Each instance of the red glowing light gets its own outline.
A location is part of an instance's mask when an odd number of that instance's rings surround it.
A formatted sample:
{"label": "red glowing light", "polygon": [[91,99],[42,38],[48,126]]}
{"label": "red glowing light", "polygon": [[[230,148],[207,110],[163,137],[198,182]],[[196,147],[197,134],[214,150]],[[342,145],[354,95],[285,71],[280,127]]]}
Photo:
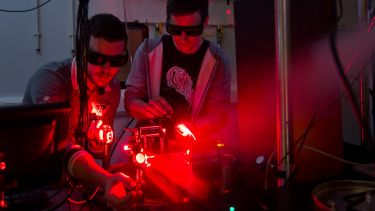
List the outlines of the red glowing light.
{"label": "red glowing light", "polygon": [[142,153],[138,153],[135,158],[138,163],[141,164],[146,162],[146,156]]}
{"label": "red glowing light", "polygon": [[152,167],[145,171],[145,175],[164,195],[169,200],[175,203],[185,203],[190,201],[190,196],[196,199],[202,200],[206,200],[208,196],[210,191],[210,187],[208,183],[201,178],[194,174],[191,165],[185,165],[185,156],[181,153],[173,153],[169,154],[165,154],[156,156],[152,163]]}
{"label": "red glowing light", "polygon": [[125,198],[126,194],[125,188],[123,184],[121,183],[117,183],[117,184],[113,186],[109,192],[109,195],[112,195],[117,198],[122,199],[120,198]]}
{"label": "red glowing light", "polygon": [[104,136],[103,134],[103,130],[99,130],[99,140],[101,141],[105,140],[104,139],[103,135]]}
{"label": "red glowing light", "polygon": [[91,113],[97,115],[95,116],[101,117],[102,115],[102,110],[100,106],[99,109],[93,101],[91,104],[92,108]]}
{"label": "red glowing light", "polygon": [[227,9],[226,12],[227,15],[230,15],[231,14],[231,10],[229,9]]}
{"label": "red glowing light", "polygon": [[218,143],[217,142],[216,147],[220,149],[224,148],[225,145],[222,143]]}
{"label": "red glowing light", "polygon": [[147,154],[140,152],[141,153],[137,153],[135,157],[134,156],[135,161],[143,167],[149,167],[151,166],[151,162],[150,164],[148,160],[149,158],[153,158],[156,156],[148,156]]}
{"label": "red glowing light", "polygon": [[104,121],[100,120],[97,122],[96,128],[100,128],[102,126],[103,122]]}
{"label": "red glowing light", "polygon": [[188,203],[190,201],[188,197],[184,197],[183,200],[184,203]]}
{"label": "red glowing light", "polygon": [[194,135],[190,130],[185,124],[178,124],[176,127],[178,132],[183,136],[185,137],[189,137],[188,136],[192,138],[196,141],[196,137]]}
{"label": "red glowing light", "polygon": [[6,168],[6,163],[4,162],[0,162],[0,170],[5,170]]}
{"label": "red glowing light", "polygon": [[126,151],[128,151],[132,149],[129,145],[126,145],[122,148]]}

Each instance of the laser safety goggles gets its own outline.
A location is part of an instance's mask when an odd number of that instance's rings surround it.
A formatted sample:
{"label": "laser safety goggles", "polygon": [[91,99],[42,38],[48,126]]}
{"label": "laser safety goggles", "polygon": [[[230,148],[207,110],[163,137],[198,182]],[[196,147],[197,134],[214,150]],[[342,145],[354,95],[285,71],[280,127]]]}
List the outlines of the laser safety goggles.
{"label": "laser safety goggles", "polygon": [[169,19],[167,19],[166,24],[166,30],[169,34],[177,36],[179,36],[181,35],[183,31],[189,36],[200,36],[203,32],[204,24],[202,23],[198,25],[194,26],[180,26],[171,24]]}
{"label": "laser safety goggles", "polygon": [[128,53],[127,49],[125,49],[124,54],[120,55],[112,56],[105,55],[95,51],[93,51],[89,49],[88,52],[87,61],[92,64],[96,65],[101,66],[107,63],[107,61],[108,61],[111,67],[121,67],[125,65],[128,61]]}

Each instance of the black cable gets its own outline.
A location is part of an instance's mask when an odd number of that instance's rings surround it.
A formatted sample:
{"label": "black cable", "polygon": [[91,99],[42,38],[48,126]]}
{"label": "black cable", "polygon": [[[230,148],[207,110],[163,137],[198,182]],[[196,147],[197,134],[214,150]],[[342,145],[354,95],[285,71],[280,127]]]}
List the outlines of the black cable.
{"label": "black cable", "polygon": [[[368,5],[367,3],[367,9],[370,15],[370,19],[372,19],[374,17],[375,13],[375,8],[372,8],[372,7],[371,2],[371,0],[367,1]],[[371,12],[371,8],[372,10]]]}
{"label": "black cable", "polygon": [[[303,142],[307,137],[309,132],[314,128],[316,124],[327,115],[330,111],[336,107],[338,103],[340,103],[342,99],[346,96],[344,92],[340,97],[329,106],[328,107],[319,117],[314,120],[316,121],[311,120],[308,126],[305,130],[303,134],[297,138],[293,145],[293,150],[295,146],[299,145],[301,146],[298,148],[302,149],[303,147],[302,143],[300,144],[300,142]],[[280,165],[287,157],[287,155],[291,152],[288,152],[279,162],[276,166]],[[352,82],[352,84],[358,80],[360,76],[360,74],[357,74],[357,75]],[[315,118],[313,114],[312,120],[314,118]]]}
{"label": "black cable", "polygon": [[51,1],[52,0],[48,0],[46,1],[40,5],[36,7],[30,9],[22,10],[14,10],[0,9],[1,12],[18,13],[23,12],[27,12],[35,10],[42,7],[43,6]]}
{"label": "black cable", "polygon": [[336,25],[342,17],[343,15],[343,7],[342,0],[340,0],[338,1],[339,7],[339,15],[337,15],[335,22]]}
{"label": "black cable", "polygon": [[[309,122],[307,127],[302,135],[297,139],[293,145],[293,151],[296,146],[299,146],[297,150],[297,156],[299,156],[302,149],[307,139],[309,133],[320,120],[328,113],[327,111],[329,111],[333,108],[334,108],[336,104],[338,104],[345,95],[343,94],[337,101],[332,104],[331,109],[329,109],[325,112],[318,118],[316,118],[317,116],[317,111],[316,109],[312,117]],[[294,177],[296,174],[297,165],[296,163],[298,159],[295,159],[291,175],[285,180],[284,185],[285,186],[291,181],[291,177]],[[277,166],[281,164],[287,157],[291,152],[287,152],[287,153],[277,164]]]}
{"label": "black cable", "polygon": [[361,129],[363,129],[364,135],[365,143],[362,143],[363,146],[367,147],[367,142],[371,140],[371,137],[368,125],[367,124],[362,117],[361,111],[358,104],[357,105],[355,95],[347,78],[345,75],[344,69],[342,65],[337,51],[336,42],[336,31],[332,31],[330,34],[329,39],[330,37],[329,42],[332,55],[334,57],[334,61],[336,65],[337,69],[344,86],[345,92],[347,94],[356,118],[358,123],[359,123]]}
{"label": "black cable", "polygon": [[[303,147],[303,146],[307,139],[307,136],[311,129],[315,126],[317,122],[325,116],[328,112],[323,113],[317,120],[318,121],[314,121],[317,115],[317,110],[316,110],[313,115],[313,116],[309,122],[307,128],[306,128],[304,133],[295,141],[293,145],[292,150],[294,153],[294,147],[301,142],[298,149],[298,155]],[[332,24],[332,28],[334,28],[334,33],[336,30],[337,25],[338,21],[342,18],[343,13],[343,9],[342,0],[338,0],[339,8],[339,13],[336,17]],[[337,54],[336,47],[334,44],[334,48],[335,54],[333,51],[335,61],[340,67],[343,71],[343,69]],[[280,165],[292,152],[290,151],[289,150],[277,164],[276,166]],[[334,102],[332,105],[333,108],[336,103],[340,102],[343,96],[341,96],[338,101]],[[284,186],[290,181],[290,178],[287,178],[286,183],[285,181]],[[349,92],[352,92],[350,88],[349,87]],[[293,171],[290,175],[294,175]],[[332,38],[330,35],[330,42]],[[345,77],[347,83],[349,84],[349,83]],[[335,37],[332,39],[335,40]],[[332,42],[329,43],[332,44]],[[332,50],[332,45],[331,48]],[[330,110],[332,109],[327,109]]]}
{"label": "black cable", "polygon": [[[346,96],[346,95],[345,91],[340,97],[329,106],[328,105],[328,109],[326,109],[317,119],[315,113],[314,114],[307,127],[302,135],[297,139],[293,145],[293,150],[295,146],[299,145],[299,148],[297,154],[300,154],[299,150],[300,151],[301,151],[305,142],[307,138],[308,133],[314,128],[316,124],[328,114],[332,109],[336,107],[338,103],[340,103],[342,99]],[[288,152],[277,164],[276,166],[280,165],[287,157],[290,152]],[[350,86],[355,82],[360,79],[360,74],[359,72],[351,83]],[[289,179],[287,179],[284,184],[285,185],[291,180]],[[312,119],[316,118],[315,121]]]}
{"label": "black cable", "polygon": [[76,138],[77,138],[78,142],[83,148],[87,149],[86,142],[86,128],[88,128],[88,121],[89,117],[88,112],[87,75],[87,52],[89,44],[88,21],[88,0],[80,0],[80,2],[77,14],[77,26],[76,33],[77,31],[76,42],[76,54],[77,76],[77,80],[79,88],[80,100],[80,105],[77,131],[78,131]]}
{"label": "black cable", "polygon": [[[316,109],[312,117],[309,122],[307,127],[305,131],[302,135],[300,139],[301,140],[301,144],[300,144],[298,149],[297,150],[297,156],[299,156],[303,146],[305,143],[307,139],[308,133],[309,133],[312,128],[313,130],[314,124],[314,122],[317,117],[318,111],[318,109]],[[299,141],[300,140],[298,140],[295,145],[297,145]]]}
{"label": "black cable", "polygon": [[126,122],[125,123],[121,133],[118,138],[115,139],[117,139],[114,143],[111,149],[109,157],[109,161],[110,161],[117,146],[121,138],[125,133],[125,128],[128,128],[130,125],[135,119],[136,118],[130,117],[130,119]]}
{"label": "black cable", "polygon": [[[298,153],[299,154],[306,140],[308,133],[328,112],[329,111],[338,103],[345,97],[346,93],[349,94],[350,99],[353,104],[357,116],[357,118],[359,114],[361,124],[366,127],[364,130],[366,132],[367,138],[370,138],[370,135],[368,127],[361,116],[360,110],[357,104],[356,103],[354,94],[351,88],[353,83],[357,80],[359,79],[360,74],[358,74],[354,81],[350,84],[344,73],[344,69],[341,64],[337,51],[336,42],[336,34],[334,29],[330,34],[330,42],[331,52],[334,58],[335,63],[339,71],[342,80],[343,80],[346,90],[339,98],[336,102],[334,102],[314,123],[313,119],[317,116],[314,114],[308,126],[305,131],[298,139],[295,143],[294,145],[295,145],[299,144]],[[339,5],[340,12],[334,23],[335,28],[336,27],[338,22],[341,18],[343,13],[342,2],[341,0],[338,1]],[[281,159],[285,161],[285,158]],[[366,139],[369,140],[371,139]],[[298,143],[301,142],[300,144]]]}
{"label": "black cable", "polygon": [[[335,63],[340,74],[342,80],[344,84],[346,91],[340,96],[338,100],[333,103],[321,116],[315,120],[317,113],[317,109],[315,112],[303,134],[295,141],[293,148],[299,144],[298,153],[299,154],[305,143],[307,139],[307,135],[320,120],[332,109],[342,100],[346,93],[349,95],[349,98],[352,103],[354,109],[357,117],[360,117],[360,124],[367,128],[363,129],[369,134],[369,130],[364,121],[361,117],[361,114],[358,106],[355,102],[355,97],[353,92],[351,88],[351,85],[346,77],[337,52],[336,41],[336,29],[338,21],[340,20],[343,14],[343,10],[342,1],[338,0],[340,13],[339,14],[333,23],[333,30],[329,34],[330,47],[332,55],[333,55]],[[287,152],[285,156],[277,163],[277,166],[284,161],[291,152]],[[285,180],[290,182],[290,179]],[[285,185],[288,183],[286,182],[283,184]]]}
{"label": "black cable", "polygon": [[[364,139],[363,143],[361,143],[364,148],[369,151],[372,151],[373,149],[372,143],[368,143],[373,140],[372,139],[368,125],[362,117],[361,109],[360,108],[356,101],[355,95],[347,78],[345,74],[345,71],[342,65],[337,51],[336,40],[336,28],[333,28],[335,29],[331,31],[329,35],[329,40],[330,48],[336,67],[344,86],[345,92],[348,96],[350,102],[356,119],[360,126],[360,127],[363,131]],[[339,7],[342,14],[342,0],[339,0]],[[336,20],[335,25],[336,26],[341,17],[340,15]]]}

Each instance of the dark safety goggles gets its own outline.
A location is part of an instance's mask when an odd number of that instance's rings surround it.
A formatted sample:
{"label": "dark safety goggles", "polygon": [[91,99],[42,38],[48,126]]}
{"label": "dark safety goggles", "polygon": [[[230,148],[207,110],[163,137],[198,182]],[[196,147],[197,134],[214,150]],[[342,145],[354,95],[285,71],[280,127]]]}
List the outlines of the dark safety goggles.
{"label": "dark safety goggles", "polygon": [[181,35],[183,31],[189,36],[200,36],[203,32],[203,23],[200,24],[195,26],[181,26],[170,24],[170,22],[168,19],[166,22],[166,30],[169,34],[177,36],[179,36]]}
{"label": "dark safety goggles", "polygon": [[88,52],[87,61],[92,64],[96,65],[101,66],[107,63],[107,61],[108,61],[111,67],[121,67],[125,65],[128,61],[128,54],[127,49],[125,49],[124,54],[120,55],[112,56],[105,55],[91,50],[89,48]]}

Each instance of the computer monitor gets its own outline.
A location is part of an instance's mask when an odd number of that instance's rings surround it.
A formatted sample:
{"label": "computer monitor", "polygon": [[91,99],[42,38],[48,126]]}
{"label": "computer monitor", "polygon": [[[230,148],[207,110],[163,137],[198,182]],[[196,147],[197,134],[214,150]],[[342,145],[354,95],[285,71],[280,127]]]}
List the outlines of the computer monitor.
{"label": "computer monitor", "polygon": [[[0,107],[0,161],[5,162],[5,169],[0,171],[3,176],[2,187],[7,187],[16,190],[22,190],[42,186],[59,180],[63,169],[60,160],[60,156],[57,150],[57,143],[66,138],[69,125],[69,121],[70,107],[68,103],[52,103],[53,104],[18,105],[4,106]],[[17,184],[17,186],[8,186],[11,184]]]}

